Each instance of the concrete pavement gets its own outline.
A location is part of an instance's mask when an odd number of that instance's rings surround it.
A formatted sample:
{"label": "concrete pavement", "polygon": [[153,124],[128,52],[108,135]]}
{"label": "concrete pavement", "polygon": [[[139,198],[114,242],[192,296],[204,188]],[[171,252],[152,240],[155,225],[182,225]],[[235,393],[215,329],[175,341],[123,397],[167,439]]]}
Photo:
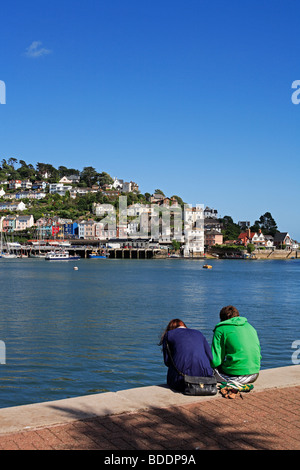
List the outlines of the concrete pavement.
{"label": "concrete pavement", "polygon": [[189,397],[176,393],[163,386],[153,386],[85,396],[50,402],[0,409],[0,450],[42,449],[57,450],[90,449],[123,451],[148,450],[169,450],[221,449],[277,449],[300,450],[300,364],[288,367],[263,370],[250,393],[242,393],[243,399],[238,397],[233,400],[225,399],[219,394],[213,397]]}

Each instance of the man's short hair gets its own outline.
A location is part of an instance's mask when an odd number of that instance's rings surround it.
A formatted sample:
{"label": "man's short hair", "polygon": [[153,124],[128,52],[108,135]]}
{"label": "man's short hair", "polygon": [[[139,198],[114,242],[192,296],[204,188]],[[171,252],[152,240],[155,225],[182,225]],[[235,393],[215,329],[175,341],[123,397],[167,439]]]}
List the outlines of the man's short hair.
{"label": "man's short hair", "polygon": [[238,317],[239,315],[239,311],[234,306],[230,305],[222,308],[220,312],[220,320],[223,321],[234,317]]}

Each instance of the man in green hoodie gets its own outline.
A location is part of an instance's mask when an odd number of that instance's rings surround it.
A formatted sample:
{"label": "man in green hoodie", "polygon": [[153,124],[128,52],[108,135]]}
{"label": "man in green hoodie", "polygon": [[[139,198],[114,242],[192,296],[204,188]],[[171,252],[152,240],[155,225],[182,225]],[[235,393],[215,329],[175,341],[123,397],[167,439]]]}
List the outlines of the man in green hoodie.
{"label": "man in green hoodie", "polygon": [[212,360],[211,365],[215,370],[215,374],[219,382],[226,382],[234,380],[242,384],[251,383],[257,379],[260,368],[261,352],[259,340],[256,330],[248,323],[247,318],[240,316],[238,310],[233,306],[226,306],[221,309],[220,314],[220,322],[215,326],[212,344]]}

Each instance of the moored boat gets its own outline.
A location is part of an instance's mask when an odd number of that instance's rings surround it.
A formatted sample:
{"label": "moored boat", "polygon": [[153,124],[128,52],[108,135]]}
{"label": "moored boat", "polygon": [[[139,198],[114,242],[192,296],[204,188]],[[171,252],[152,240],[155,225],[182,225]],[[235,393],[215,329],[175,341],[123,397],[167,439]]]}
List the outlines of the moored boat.
{"label": "moored boat", "polygon": [[102,253],[96,252],[98,251],[95,251],[91,252],[88,256],[90,257],[88,258],[95,259],[106,259],[107,257],[107,256],[104,252]]}
{"label": "moored boat", "polygon": [[51,251],[45,256],[45,260],[54,261],[67,261],[78,260],[82,257],[75,255],[71,256],[68,251],[64,250],[54,250],[56,251]]}

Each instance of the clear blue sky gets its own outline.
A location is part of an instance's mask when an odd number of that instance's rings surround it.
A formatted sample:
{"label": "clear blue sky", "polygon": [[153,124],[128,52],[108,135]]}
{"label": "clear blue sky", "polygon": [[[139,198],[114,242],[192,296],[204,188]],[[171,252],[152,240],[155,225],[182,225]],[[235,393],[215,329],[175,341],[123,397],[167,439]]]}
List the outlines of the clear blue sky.
{"label": "clear blue sky", "polygon": [[0,105],[0,159],[14,157],[33,164],[40,162],[80,169],[90,166],[123,179],[136,181],[143,193],[161,189],[169,196],[177,194],[190,204],[203,204],[218,209],[220,216],[231,215],[235,221],[248,220],[252,222],[267,211],[271,212],[281,229],[300,241],[299,194],[300,105],[294,105],[291,100],[293,80],[300,80],[300,3],[296,0],[207,1],[201,0],[75,0],[29,1],[13,0],[1,5],[0,78],[6,85],[6,105]]}

